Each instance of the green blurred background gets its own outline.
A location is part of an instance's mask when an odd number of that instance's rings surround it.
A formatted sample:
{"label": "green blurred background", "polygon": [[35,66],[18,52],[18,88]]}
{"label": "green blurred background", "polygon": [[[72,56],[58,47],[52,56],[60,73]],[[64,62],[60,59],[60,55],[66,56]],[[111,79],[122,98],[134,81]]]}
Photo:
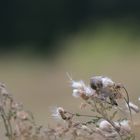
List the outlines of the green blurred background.
{"label": "green blurred background", "polygon": [[114,81],[123,83],[127,88],[130,94],[130,97],[133,102],[140,105],[137,99],[140,95],[139,77],[140,67],[140,7],[140,2],[136,0],[131,1],[131,0],[124,1],[120,0],[68,0],[67,1],[63,0],[25,0],[23,1],[19,0],[9,1],[1,1],[0,16],[1,20],[0,27],[0,80],[6,84],[10,92],[14,95],[17,100],[22,101],[25,107],[33,112],[37,121],[42,124],[48,124],[52,122],[50,110],[50,107],[55,106],[63,106],[72,111],[77,111],[80,101],[71,96],[72,91],[71,90],[66,72],[72,74],[73,79],[78,80],[82,79],[89,85],[89,77],[96,75],[103,75],[111,77]]}

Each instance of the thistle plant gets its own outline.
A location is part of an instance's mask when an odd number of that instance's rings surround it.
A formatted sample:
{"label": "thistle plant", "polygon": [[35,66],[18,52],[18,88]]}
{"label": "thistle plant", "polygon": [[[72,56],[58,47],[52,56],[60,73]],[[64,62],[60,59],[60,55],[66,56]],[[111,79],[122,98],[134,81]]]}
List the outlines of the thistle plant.
{"label": "thistle plant", "polygon": [[[93,113],[89,113],[93,115],[91,115],[75,113],[70,112],[62,108],[58,107],[56,111],[55,117],[57,116],[65,121],[68,125],[68,130],[73,130],[75,135],[75,137],[77,137],[84,134],[88,140],[88,136],[89,137],[93,139],[96,137],[100,137],[100,139],[111,140],[131,140],[135,139],[135,135],[132,131],[133,124],[132,111],[133,113],[137,113],[140,111],[138,107],[131,102],[129,100],[129,96],[127,91],[125,87],[121,84],[116,83],[111,80],[110,78],[101,76],[96,76],[91,78],[90,80],[90,84],[88,87],[82,80],[80,81],[74,81],[68,74],[68,76],[70,80],[71,86],[73,89],[73,93],[72,95],[77,98],[81,98],[84,100],[85,104],[84,106],[88,106],[88,109]],[[84,117],[89,118],[88,121],[84,122],[74,122],[74,117]],[[120,100],[123,105],[121,108],[120,104],[119,104]],[[80,131],[85,131],[84,133],[80,133]],[[76,125],[76,130],[75,128]]]}
{"label": "thistle plant", "polygon": [[89,85],[87,85],[82,81],[75,81],[68,75],[72,89],[72,93],[73,97],[82,99],[84,103],[81,104],[81,109],[84,108],[90,112],[90,114],[84,113],[77,113],[71,112],[66,109],[62,107],[57,107],[53,110],[52,117],[56,118],[62,121],[55,126],[57,127],[45,127],[41,125],[36,124],[33,114],[29,111],[24,109],[23,105],[15,100],[12,96],[7,90],[4,84],[0,83],[0,115],[5,131],[5,137],[9,140],[86,140],[84,139],[91,140],[135,140],[135,135],[133,132],[134,123],[133,116],[134,113],[140,113],[139,107],[131,102],[130,101],[128,93],[125,87],[121,84],[116,83],[107,77],[99,76],[95,76],[90,79]]}

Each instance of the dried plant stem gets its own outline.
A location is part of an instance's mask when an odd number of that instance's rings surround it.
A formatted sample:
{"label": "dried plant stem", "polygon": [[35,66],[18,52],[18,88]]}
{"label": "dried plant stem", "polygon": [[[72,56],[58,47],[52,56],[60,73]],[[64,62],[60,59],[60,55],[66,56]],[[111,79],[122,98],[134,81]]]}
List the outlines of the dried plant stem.
{"label": "dried plant stem", "polygon": [[[46,128],[41,125],[37,125],[35,121],[32,113],[24,110],[23,106],[19,103],[8,93],[3,85],[0,85],[0,116],[2,120],[4,128],[5,133],[5,137],[9,140],[16,140],[20,139],[25,140],[54,140],[67,139],[72,140],[72,139],[76,140],[80,138],[81,140],[85,139],[89,140],[90,139],[98,138],[98,136],[107,140],[111,139],[122,140],[134,140],[135,136],[132,132],[131,125],[130,127],[129,120],[130,118],[128,113],[128,118],[121,118],[117,119],[119,114],[117,114],[120,110],[123,115],[123,111],[117,103],[117,100],[122,99],[127,103],[130,113],[131,117],[131,109],[133,109],[129,101],[128,91],[123,87],[119,85],[114,86],[114,82],[111,81],[111,79],[99,76],[98,76],[93,79],[91,87],[85,85],[84,81],[75,81],[68,75],[73,88],[73,96],[82,98],[86,102],[85,106],[80,106],[84,108],[88,103],[89,111],[92,111],[92,114],[70,112],[66,110],[62,107],[57,107],[53,112],[52,116],[56,118],[62,119],[67,124],[65,125],[58,124],[55,128],[49,128],[51,127]],[[86,121],[84,120],[78,120],[78,117],[85,117]],[[136,105],[136,112],[138,112],[138,108]],[[111,89],[113,85],[114,89]],[[124,97],[123,94],[127,94]]]}
{"label": "dried plant stem", "polygon": [[114,122],[113,122],[107,118],[105,117],[104,119],[111,124],[111,126],[115,129],[119,136],[121,140],[123,140],[123,139],[119,132],[121,130],[115,126]]}
{"label": "dried plant stem", "polygon": [[13,140],[13,136],[12,127],[10,122],[7,118],[7,117],[3,108],[1,106],[0,110],[2,119],[3,119],[4,124],[6,132],[6,136],[10,139],[8,140]]}
{"label": "dried plant stem", "polygon": [[66,111],[68,113],[72,115],[72,116],[85,117],[97,118],[100,119],[102,117],[90,115],[75,113],[73,113]]}
{"label": "dried plant stem", "polygon": [[106,120],[115,130],[118,134],[118,136],[119,136],[121,140],[123,140],[123,139],[120,134],[119,131],[121,130],[115,126],[114,122],[109,119],[108,116],[108,115],[105,108],[104,107],[103,103],[100,103],[101,108],[102,110],[99,109],[97,105],[96,100],[92,99],[95,101],[93,102],[94,104],[93,106],[92,102],[88,102],[88,104],[89,104],[94,108],[95,108],[97,113],[99,113],[102,117],[102,119],[103,117],[105,121]]}
{"label": "dried plant stem", "polygon": [[130,114],[130,116],[132,124],[133,124],[133,121],[131,109],[129,103],[130,102],[128,93],[127,89],[123,86],[123,90],[124,89],[127,96],[127,100],[124,96],[124,99],[126,102],[128,106]]}

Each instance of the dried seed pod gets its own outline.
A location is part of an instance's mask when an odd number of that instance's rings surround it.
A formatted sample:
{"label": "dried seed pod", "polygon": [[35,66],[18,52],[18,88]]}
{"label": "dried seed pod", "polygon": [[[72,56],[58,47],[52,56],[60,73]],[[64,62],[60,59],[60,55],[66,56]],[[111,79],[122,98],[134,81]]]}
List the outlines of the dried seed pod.
{"label": "dried seed pod", "polygon": [[114,94],[115,92],[113,88],[115,84],[110,78],[101,76],[94,76],[96,77],[92,77],[90,80],[90,85],[93,90],[96,90],[97,93],[101,99],[106,99],[108,96],[110,100],[110,102],[113,106],[114,105],[118,105],[115,99],[115,94]]}
{"label": "dried seed pod", "polygon": [[94,76],[96,77],[92,77],[90,80],[90,85],[92,89],[97,90],[101,89],[103,86],[102,80],[102,76]]}

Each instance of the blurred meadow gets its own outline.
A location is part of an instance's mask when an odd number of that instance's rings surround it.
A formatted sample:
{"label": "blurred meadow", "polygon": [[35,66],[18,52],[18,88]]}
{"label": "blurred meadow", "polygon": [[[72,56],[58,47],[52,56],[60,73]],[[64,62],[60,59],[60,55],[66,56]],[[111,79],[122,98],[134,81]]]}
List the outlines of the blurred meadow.
{"label": "blurred meadow", "polygon": [[[140,29],[139,25],[140,21],[139,9],[140,3],[136,1],[120,2],[122,1],[109,1],[105,3],[103,0],[93,2],[89,1],[69,1],[65,2],[61,0],[60,2],[54,0],[53,2],[49,1],[27,1],[9,2],[9,5],[3,2],[5,9],[3,7],[1,14],[2,23],[1,27],[0,44],[0,81],[5,83],[8,89],[13,95],[15,98],[23,103],[25,108],[32,111],[38,123],[48,125],[54,124],[54,121],[51,116],[51,108],[57,106],[62,106],[69,110],[76,112],[79,108],[80,100],[72,98],[72,92],[66,72],[69,72],[74,80],[83,80],[88,84],[91,76],[100,75],[104,75],[109,77],[116,81],[124,84],[128,90],[131,100],[135,103],[140,106],[138,99],[140,95],[139,77],[140,67]],[[135,120],[139,122],[139,116],[135,116]]]}

